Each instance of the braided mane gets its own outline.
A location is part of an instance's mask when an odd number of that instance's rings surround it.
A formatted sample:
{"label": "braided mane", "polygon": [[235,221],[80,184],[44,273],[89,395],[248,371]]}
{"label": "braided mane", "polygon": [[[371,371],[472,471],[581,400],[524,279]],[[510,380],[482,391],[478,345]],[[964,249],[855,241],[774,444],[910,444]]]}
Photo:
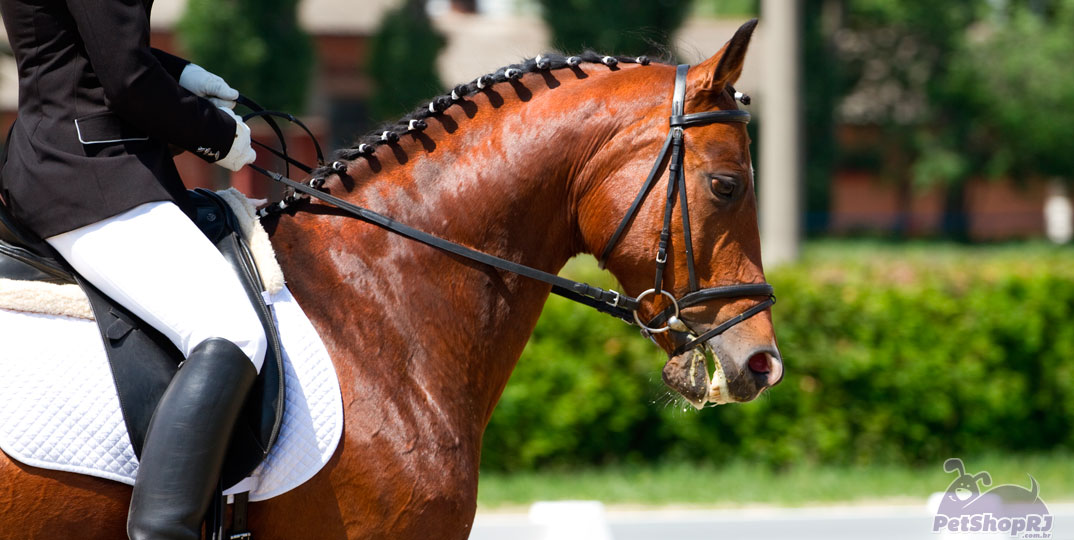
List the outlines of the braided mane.
{"label": "braided mane", "polygon": [[[589,50],[577,55],[569,56],[556,53],[542,54],[515,64],[508,65],[481,76],[468,83],[456,85],[449,94],[435,97],[426,105],[420,107],[393,123],[384,124],[376,130],[357,139],[353,146],[335,151],[332,163],[312,170],[309,185],[319,189],[330,175],[346,173],[351,161],[372,156],[380,145],[397,143],[402,136],[419,132],[427,127],[426,119],[439,115],[455,104],[496,84],[520,79],[523,75],[567,68],[577,69],[581,63],[602,64],[615,71],[620,63],[629,64],[648,65],[652,62],[648,56],[633,57],[605,55]],[[287,211],[292,203],[309,197],[289,189],[283,200],[261,209],[259,213],[264,216]],[[732,98],[747,105],[751,102],[749,96],[736,91],[729,84],[727,91]]]}
{"label": "braided mane", "polygon": [[524,74],[567,68],[575,68],[582,63],[602,64],[614,69],[619,63],[650,64],[649,57],[632,57],[603,55],[592,51],[587,51],[579,55],[543,54],[519,63],[502,67],[490,73],[479,77],[468,83],[456,85],[449,94],[433,98],[428,104],[418,108],[394,123],[387,124],[375,131],[359,138],[351,147],[339,150],[335,154],[336,163],[314,172],[314,177],[340,171],[351,161],[372,155],[380,145],[397,142],[403,135],[424,130],[427,126],[426,119],[439,115],[455,104],[495,84],[520,79]]}
{"label": "braided mane", "polygon": [[[335,151],[331,164],[313,169],[309,185],[319,189],[330,175],[345,173],[351,161],[372,156],[380,145],[397,143],[402,136],[422,131],[427,127],[426,119],[437,116],[456,104],[496,84],[519,79],[526,74],[567,68],[576,69],[583,63],[607,65],[613,71],[619,63],[646,65],[652,63],[647,56],[634,57],[603,55],[593,51],[587,51],[578,55],[545,54],[503,67],[479,77],[468,83],[456,85],[449,94],[433,98],[428,104],[418,108],[395,122],[386,124],[375,131],[359,138],[351,147]],[[280,201],[260,210],[262,216],[275,214],[289,210],[291,205],[300,200],[307,200],[307,196],[288,190],[288,194]]]}

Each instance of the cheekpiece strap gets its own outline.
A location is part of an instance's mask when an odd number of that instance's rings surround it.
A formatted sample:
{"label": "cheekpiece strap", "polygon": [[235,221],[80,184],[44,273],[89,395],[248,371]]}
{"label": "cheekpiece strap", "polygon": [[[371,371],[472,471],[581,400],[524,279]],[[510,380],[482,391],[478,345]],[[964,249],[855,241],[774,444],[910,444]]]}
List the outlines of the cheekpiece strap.
{"label": "cheekpiece strap", "polygon": [[676,69],[676,76],[674,88],[672,107],[672,116],[679,116],[683,115],[686,90],[686,85],[687,75],[689,68],[689,64],[679,64]]}

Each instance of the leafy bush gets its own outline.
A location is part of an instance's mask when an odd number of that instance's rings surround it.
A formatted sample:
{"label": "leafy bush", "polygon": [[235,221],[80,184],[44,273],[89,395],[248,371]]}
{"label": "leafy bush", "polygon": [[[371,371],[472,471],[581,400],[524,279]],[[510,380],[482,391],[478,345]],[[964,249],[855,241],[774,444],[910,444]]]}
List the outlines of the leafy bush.
{"label": "leafy bush", "polygon": [[1071,448],[1074,407],[1074,252],[1049,248],[928,248],[897,251],[854,244],[851,249],[816,246],[804,262],[767,272],[779,296],[773,317],[787,371],[783,382],[754,402],[695,411],[670,394],[659,379],[665,356],[629,326],[556,297],[551,299],[486,431],[482,466],[495,470],[522,470],[540,467],[681,460],[710,463],[733,458],[779,466],[795,463],[934,463],[952,455]]}

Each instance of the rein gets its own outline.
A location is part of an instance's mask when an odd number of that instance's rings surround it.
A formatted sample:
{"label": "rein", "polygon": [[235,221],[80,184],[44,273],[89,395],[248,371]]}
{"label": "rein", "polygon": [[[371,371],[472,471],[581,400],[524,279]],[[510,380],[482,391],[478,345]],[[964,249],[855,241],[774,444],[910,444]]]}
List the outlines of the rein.
{"label": "rein", "polygon": [[[345,211],[358,219],[427,245],[488,265],[553,285],[553,291],[572,299],[579,297],[586,299],[586,304],[627,321],[638,306],[638,300],[621,294],[584,283],[575,281],[475,250],[443,239],[398,222],[381,214],[353,204],[319,190],[306,184],[300,183],[255,165],[250,165],[255,170],[295,190]],[[607,306],[600,306],[588,303],[590,299]]]}
{"label": "rein", "polygon": [[[344,211],[360,220],[432,247],[490,266],[550,284],[551,292],[638,326],[646,337],[669,331],[682,336],[683,343],[670,354],[675,356],[705,345],[706,341],[772,306],[776,302],[772,286],[766,283],[738,284],[699,289],[693,254],[683,165],[684,153],[684,131],[686,127],[716,123],[748,123],[750,113],[739,109],[684,114],[687,65],[678,65],[668,135],[648,177],[599,258],[601,267],[635,217],[641,205],[663,170],[662,165],[670,153],[668,186],[662,230],[655,259],[656,273],[654,286],[635,297],[569,279],[469,248],[406,225],[369,209],[358,206],[320,190],[326,177],[314,177],[306,184],[288,178],[291,164],[311,175],[314,169],[287,156],[285,137],[273,118],[280,118],[299,125],[314,142],[319,166],[324,166],[323,154],[311,131],[293,115],[265,110],[243,95],[237,102],[255,111],[243,116],[244,121],[257,117],[265,119],[281,141],[282,151],[256,142],[287,163],[286,174],[281,174],[250,163],[252,169],[290,188],[301,197],[311,197]],[[765,300],[699,335],[679,318],[680,310],[709,300],[765,296]],[[679,298],[662,288],[677,190],[680,199],[689,277],[689,293]],[[646,323],[638,315],[641,299],[654,294],[668,298],[672,304]],[[339,160],[331,164],[332,174],[346,174],[347,165]],[[280,205],[284,208],[297,197],[289,195]]]}

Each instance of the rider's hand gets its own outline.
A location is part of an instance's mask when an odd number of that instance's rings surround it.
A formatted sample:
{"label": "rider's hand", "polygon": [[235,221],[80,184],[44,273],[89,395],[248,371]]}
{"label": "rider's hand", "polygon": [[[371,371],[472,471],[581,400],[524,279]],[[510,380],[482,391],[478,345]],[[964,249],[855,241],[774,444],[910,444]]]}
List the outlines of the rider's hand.
{"label": "rider's hand", "polygon": [[215,105],[222,108],[233,109],[239,96],[239,92],[228,85],[224,79],[208,71],[196,64],[191,63],[184,68],[179,79],[179,85],[198,96],[208,99]]}
{"label": "rider's hand", "polygon": [[253,162],[256,158],[256,154],[251,145],[250,129],[243,120],[228,108],[224,107],[220,107],[220,109],[234,118],[236,123],[236,131],[234,140],[228,154],[214,163],[232,171],[238,171],[244,166]]}

